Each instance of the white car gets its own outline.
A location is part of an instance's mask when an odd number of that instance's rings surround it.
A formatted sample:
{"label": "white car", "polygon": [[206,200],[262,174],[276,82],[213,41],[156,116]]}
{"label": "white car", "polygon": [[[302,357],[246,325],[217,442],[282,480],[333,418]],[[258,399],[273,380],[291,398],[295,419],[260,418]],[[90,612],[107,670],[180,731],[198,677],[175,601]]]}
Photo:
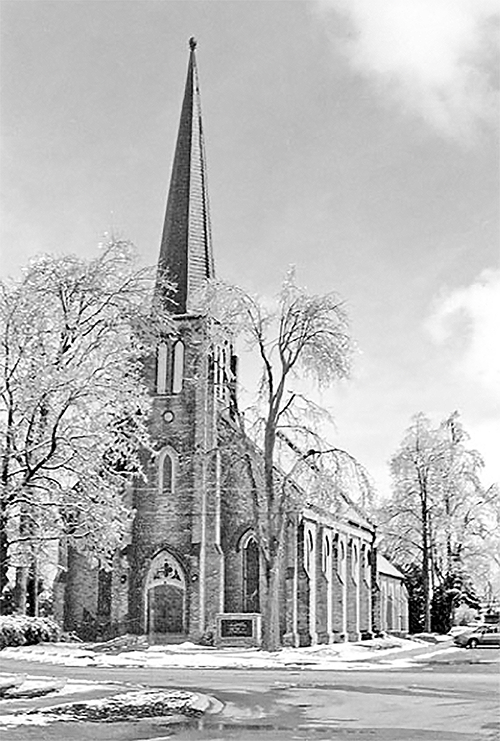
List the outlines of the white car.
{"label": "white car", "polygon": [[454,637],[454,641],[455,645],[467,648],[475,648],[479,646],[494,647],[500,647],[500,628],[498,624],[493,625],[484,625],[473,629],[469,632],[463,633]]}

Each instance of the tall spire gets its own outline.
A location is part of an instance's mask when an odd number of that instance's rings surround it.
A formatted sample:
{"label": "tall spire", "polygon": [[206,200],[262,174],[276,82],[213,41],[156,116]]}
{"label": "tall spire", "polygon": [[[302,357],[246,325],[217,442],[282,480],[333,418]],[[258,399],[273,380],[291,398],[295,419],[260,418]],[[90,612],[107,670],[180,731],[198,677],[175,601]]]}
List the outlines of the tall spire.
{"label": "tall spire", "polygon": [[[203,280],[214,276],[214,271],[206,173],[206,163],[197,68],[195,55],[196,41],[192,36],[189,40],[190,53],[186,83],[169,189],[158,267],[156,293],[157,297],[169,296],[167,307],[175,314],[190,313],[193,294],[202,284]],[[166,278],[178,284],[174,295],[166,294],[162,287]]]}

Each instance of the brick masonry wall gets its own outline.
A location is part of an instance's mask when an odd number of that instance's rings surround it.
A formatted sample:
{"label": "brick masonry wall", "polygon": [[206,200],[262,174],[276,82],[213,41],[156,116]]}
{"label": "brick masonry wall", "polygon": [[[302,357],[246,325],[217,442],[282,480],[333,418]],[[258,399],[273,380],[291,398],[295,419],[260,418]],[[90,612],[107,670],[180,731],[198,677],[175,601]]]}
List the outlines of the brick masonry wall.
{"label": "brick masonry wall", "polygon": [[304,527],[302,522],[298,527],[297,539],[297,629],[300,646],[307,646],[311,644],[311,638],[309,624],[310,581],[304,566]]}
{"label": "brick masonry wall", "polygon": [[254,531],[254,524],[251,489],[243,453],[242,447],[238,444],[230,425],[224,425],[219,440],[219,445],[222,451],[221,494],[221,548],[224,554],[225,566],[225,584],[224,609],[229,612],[239,612],[243,610],[243,558],[240,549],[240,541],[243,535],[250,530]]}
{"label": "brick masonry wall", "polygon": [[357,622],[356,617],[357,613],[356,594],[356,585],[352,575],[353,556],[352,547],[348,544],[347,553],[347,628],[349,636],[349,640],[358,640],[357,629]]}
{"label": "brick masonry wall", "polygon": [[323,567],[323,528],[318,526],[316,534],[316,630],[318,643],[328,643],[329,639],[327,628],[327,622],[328,582]]}
{"label": "brick masonry wall", "polygon": [[366,574],[362,574],[360,582],[360,629],[362,634],[365,633],[371,632],[371,587],[370,583],[366,580]]}
{"label": "brick masonry wall", "polygon": [[73,548],[69,547],[67,555],[67,573],[65,593],[64,616],[64,629],[70,631],[75,630],[83,637],[93,638],[97,628],[98,586],[98,567],[92,568],[88,560]]}
{"label": "brick masonry wall", "polygon": [[216,629],[216,615],[223,611],[224,599],[224,556],[221,546],[220,529],[221,485],[219,473],[220,469],[215,455],[212,455],[208,469],[206,508],[206,537],[205,560],[205,625],[204,632],[215,635]]}
{"label": "brick masonry wall", "polygon": [[376,563],[377,561],[376,549],[373,547],[371,554],[371,589],[372,611],[372,629],[375,635],[381,632],[382,628],[381,611],[381,594],[378,582],[378,576]]}
{"label": "brick masonry wall", "polygon": [[[185,571],[187,590],[187,607],[189,632],[193,637],[200,633],[200,588],[205,587],[206,594],[205,574],[200,574],[200,551],[202,536],[203,495],[211,486],[203,471],[209,470],[206,452],[214,443],[209,437],[213,432],[210,427],[207,347],[202,320],[194,319],[177,319],[180,336],[185,346],[183,387],[180,394],[155,397],[151,424],[158,451],[167,446],[175,451],[179,463],[173,490],[159,490],[159,475],[157,461],[152,457],[147,463],[147,483],[138,483],[134,493],[135,518],[131,546],[129,550],[131,573],[129,592],[129,609],[132,627],[138,632],[145,630],[144,584],[152,557],[164,548],[175,556]],[[208,570],[211,592],[213,587],[214,563],[209,563]],[[205,532],[213,538],[213,527],[210,532]],[[213,513],[207,513],[207,517],[213,517]],[[152,385],[155,379],[149,378]]]}
{"label": "brick masonry wall", "polygon": [[282,610],[283,618],[282,634],[285,645],[291,645],[295,646],[298,639],[295,613],[296,609],[296,599],[297,595],[296,580],[298,564],[297,541],[297,518],[294,516],[290,516],[286,529],[285,555],[284,562],[284,572],[283,601],[284,609]]}
{"label": "brick masonry wall", "polygon": [[128,560],[125,554],[118,551],[115,556],[113,568],[111,587],[111,606],[110,621],[115,633],[118,634],[129,632],[128,596],[130,572]]}
{"label": "brick masonry wall", "polygon": [[332,629],[336,640],[341,640],[343,633],[343,583],[339,575],[339,547],[338,542],[335,542],[333,550],[333,564],[332,585],[333,599],[332,622]]}

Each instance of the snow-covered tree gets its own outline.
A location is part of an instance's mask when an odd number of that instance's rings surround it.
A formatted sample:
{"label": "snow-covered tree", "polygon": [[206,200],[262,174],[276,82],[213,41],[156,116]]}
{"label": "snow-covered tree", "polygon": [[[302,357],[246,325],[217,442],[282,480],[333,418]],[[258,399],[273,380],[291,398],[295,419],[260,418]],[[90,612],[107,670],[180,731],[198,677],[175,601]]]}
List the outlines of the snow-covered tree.
{"label": "snow-covered tree", "polygon": [[421,569],[423,604],[423,626],[426,631],[431,629],[433,593],[439,596],[440,611],[447,605],[448,614],[440,617],[440,623],[445,624],[451,620],[453,611],[461,601],[477,601],[472,584],[478,564],[487,560],[494,571],[494,555],[485,546],[484,538],[492,515],[498,505],[498,490],[495,486],[485,489],[480,478],[483,462],[478,452],[467,447],[468,437],[455,411],[436,428],[422,412],[414,417],[397,452],[391,459],[391,471],[393,482],[393,494],[382,508],[380,514],[382,542],[388,554],[404,569],[418,562]]}
{"label": "snow-covered tree", "polygon": [[113,241],[102,246],[96,259],[85,260],[72,256],[44,256],[31,263],[18,281],[0,283],[0,420],[1,484],[0,536],[1,586],[5,588],[8,568],[16,569],[19,609],[23,609],[26,598],[27,571],[48,545],[65,536],[69,544],[96,555],[102,563],[107,561],[121,538],[131,515],[123,499],[125,482],[142,470],[138,452],[150,446],[147,424],[150,401],[142,376],[142,358],[165,317],[151,316],[151,270],[137,268],[133,246],[123,241]]}
{"label": "snow-covered tree", "polygon": [[294,273],[289,271],[275,305],[255,299],[237,287],[212,283],[205,293],[205,305],[213,320],[214,334],[221,330],[244,338],[259,360],[261,372],[257,403],[254,408],[243,416],[236,409],[236,417],[241,429],[240,441],[252,491],[255,531],[264,567],[263,582],[264,592],[261,597],[265,649],[274,650],[280,645],[279,624],[279,587],[283,564],[284,536],[287,512],[293,508],[293,498],[306,480],[309,493],[313,484],[320,499],[326,492],[320,489],[328,489],[331,503],[336,471],[342,459],[351,467],[353,462],[340,451],[329,449],[330,467],[323,467],[321,463],[326,447],[313,431],[319,410],[308,398],[293,388],[300,385],[299,375],[308,377],[318,385],[323,387],[349,375],[352,346],[344,303],[337,294],[311,295],[296,285]]}

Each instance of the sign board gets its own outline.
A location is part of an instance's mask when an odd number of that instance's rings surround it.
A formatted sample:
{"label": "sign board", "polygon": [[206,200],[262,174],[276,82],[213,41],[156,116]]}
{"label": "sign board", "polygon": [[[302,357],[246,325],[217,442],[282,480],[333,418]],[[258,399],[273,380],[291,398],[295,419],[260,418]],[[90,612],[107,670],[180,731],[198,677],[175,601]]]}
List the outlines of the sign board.
{"label": "sign board", "polygon": [[260,646],[261,640],[261,615],[258,613],[221,613],[216,616],[217,625],[216,638],[216,646]]}

